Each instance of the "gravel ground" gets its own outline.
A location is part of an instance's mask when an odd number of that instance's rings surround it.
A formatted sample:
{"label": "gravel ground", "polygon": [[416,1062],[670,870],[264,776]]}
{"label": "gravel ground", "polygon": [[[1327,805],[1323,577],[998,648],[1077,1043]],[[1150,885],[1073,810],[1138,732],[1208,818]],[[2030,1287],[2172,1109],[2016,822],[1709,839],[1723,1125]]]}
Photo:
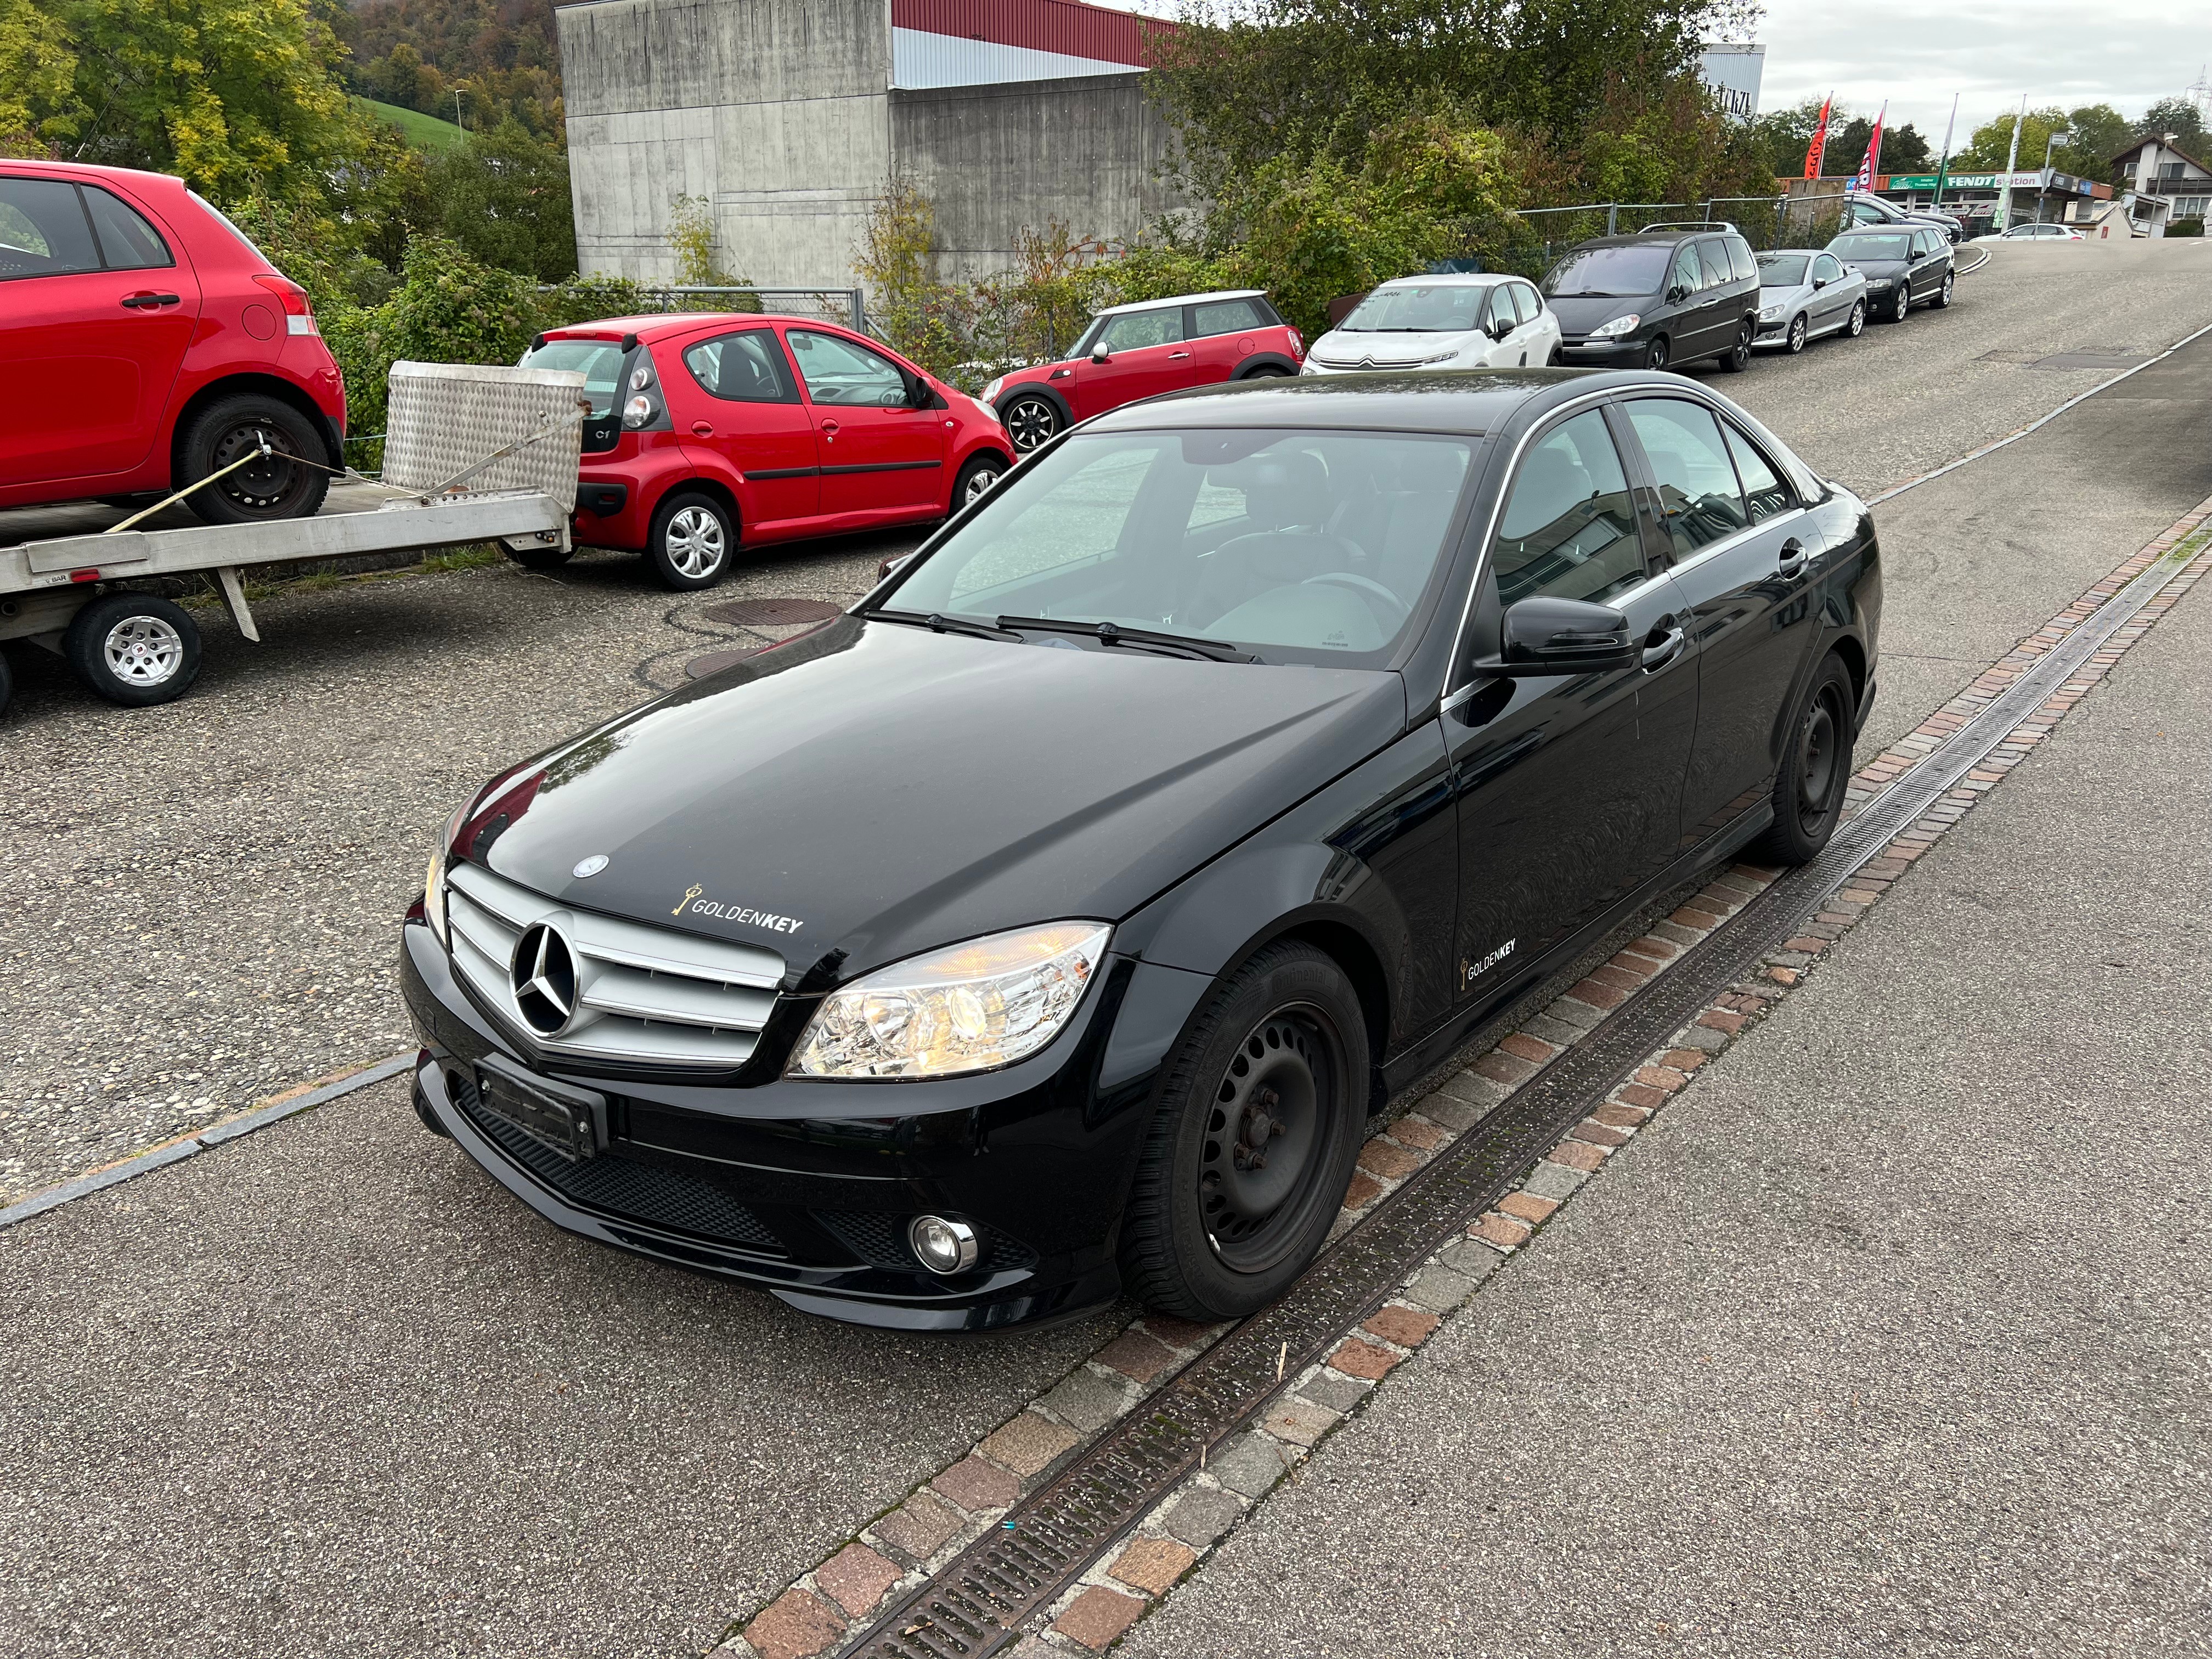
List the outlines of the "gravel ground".
{"label": "gravel ground", "polygon": [[1516,1258],[1124,1646],[1137,1659],[1465,1656],[2179,1656],[2212,1653],[2212,1457],[2203,1310],[2212,1293],[2203,1201],[2212,940],[2203,761],[2212,734],[2212,600],[2199,591],[1843,942],[1824,969],[1713,1066]]}
{"label": "gravel ground", "polygon": [[[0,858],[0,1201],[194,1128],[293,1084],[398,1051],[409,1040],[391,978],[392,925],[410,898],[431,839],[457,800],[500,765],[678,683],[692,656],[765,636],[704,619],[707,606],[747,594],[852,598],[869,585],[878,560],[916,538],[894,535],[770,551],[709,594],[677,597],[647,586],[634,558],[589,552],[550,578],[509,566],[298,590],[256,604],[266,644],[246,647],[210,609],[201,686],[178,704],[131,713],[95,702],[42,652],[14,649],[19,694],[0,731],[0,787],[14,829]],[[1951,308],[1715,379],[1828,471],[1866,488],[1934,465],[2019,424],[2100,378],[1979,362],[1990,350],[2148,348],[2212,321],[2203,247],[2178,242],[2002,249]],[[2106,446],[2072,495],[2035,495],[2057,526],[1984,486],[1982,465],[1902,498],[1882,514],[1890,563],[1885,645],[1894,653],[1869,739],[1909,723],[2179,511],[2129,477],[2137,458]],[[2144,437],[2175,412],[2138,400]]]}

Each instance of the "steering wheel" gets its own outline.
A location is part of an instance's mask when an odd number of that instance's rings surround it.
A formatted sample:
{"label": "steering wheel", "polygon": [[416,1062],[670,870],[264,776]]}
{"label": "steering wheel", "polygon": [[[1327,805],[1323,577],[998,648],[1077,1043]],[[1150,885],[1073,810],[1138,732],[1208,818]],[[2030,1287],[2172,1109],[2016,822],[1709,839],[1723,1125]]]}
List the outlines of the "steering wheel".
{"label": "steering wheel", "polygon": [[1379,616],[1388,632],[1395,632],[1410,617],[1410,607],[1387,586],[1366,576],[1347,572],[1331,572],[1309,578],[1304,585],[1331,585],[1348,589],[1380,604]]}

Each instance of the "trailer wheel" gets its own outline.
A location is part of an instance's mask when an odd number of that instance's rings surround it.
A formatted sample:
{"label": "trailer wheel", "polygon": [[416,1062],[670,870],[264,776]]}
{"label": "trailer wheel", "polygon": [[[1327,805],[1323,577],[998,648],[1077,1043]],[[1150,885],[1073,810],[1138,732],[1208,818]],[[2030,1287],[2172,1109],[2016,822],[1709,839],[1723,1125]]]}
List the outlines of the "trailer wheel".
{"label": "trailer wheel", "polygon": [[202,652],[198,629],[186,611],[167,599],[138,593],[116,593],[92,601],[77,612],[64,634],[62,653],[80,678],[97,694],[126,708],[149,706],[170,701],[182,695],[196,678]]}
{"label": "trailer wheel", "polygon": [[550,545],[518,548],[508,546],[505,550],[512,561],[532,571],[548,571],[564,564],[573,556],[574,549]]}
{"label": "trailer wheel", "polygon": [[0,714],[4,714],[12,697],[12,676],[4,653],[0,653]]}

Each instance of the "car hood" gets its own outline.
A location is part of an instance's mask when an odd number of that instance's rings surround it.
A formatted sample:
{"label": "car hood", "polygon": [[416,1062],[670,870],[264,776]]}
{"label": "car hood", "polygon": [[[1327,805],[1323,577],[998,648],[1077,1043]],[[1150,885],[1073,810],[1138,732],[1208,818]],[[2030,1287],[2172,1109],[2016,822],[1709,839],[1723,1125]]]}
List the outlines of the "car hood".
{"label": "car hood", "polygon": [[1657,295],[1624,298],[1605,297],[1546,297],[1546,304],[1554,313],[1564,332],[1578,337],[1619,316],[1631,313],[1650,311],[1661,302]]}
{"label": "car hood", "polygon": [[622,718],[506,775],[486,791],[459,840],[459,853],[562,904],[780,951],[794,976],[817,963],[836,980],[957,939],[1062,918],[1118,920],[1403,732],[1403,682],[1390,672],[1213,663],[1141,653],[1001,642],[845,617]]}
{"label": "car hood", "polygon": [[1764,307],[1794,302],[1810,295],[1814,290],[1810,283],[1761,287],[1759,303]]}
{"label": "car hood", "polygon": [[1863,258],[1847,258],[1839,254],[1838,258],[1844,262],[1848,270],[1856,270],[1865,277],[1892,277],[1905,271],[1911,262],[1905,259],[1873,259]]}
{"label": "car hood", "polygon": [[1473,346],[1490,344],[1489,337],[1480,330],[1441,331],[1396,332],[1331,331],[1309,349],[1308,358],[1317,357],[1330,364],[1356,363],[1370,359],[1376,367],[1408,367],[1448,353],[1455,355]]}

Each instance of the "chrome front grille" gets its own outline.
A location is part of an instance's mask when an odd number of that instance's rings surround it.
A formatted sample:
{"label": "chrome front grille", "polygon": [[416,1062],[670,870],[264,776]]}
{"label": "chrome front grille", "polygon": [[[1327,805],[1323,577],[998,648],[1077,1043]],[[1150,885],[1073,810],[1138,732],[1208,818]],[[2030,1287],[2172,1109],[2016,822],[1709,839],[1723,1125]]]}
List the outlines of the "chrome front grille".
{"label": "chrome front grille", "polygon": [[[447,906],[450,945],[455,969],[482,1001],[549,1054],[606,1063],[730,1067],[749,1058],[772,1010],[786,965],[778,953],[762,947],[709,940],[564,907],[471,864],[460,863],[448,872]],[[573,959],[573,975],[561,981],[572,1007],[565,1022],[548,1031],[546,1003],[538,998],[527,1012],[518,1000],[514,968],[524,936],[542,925],[553,932]]]}

